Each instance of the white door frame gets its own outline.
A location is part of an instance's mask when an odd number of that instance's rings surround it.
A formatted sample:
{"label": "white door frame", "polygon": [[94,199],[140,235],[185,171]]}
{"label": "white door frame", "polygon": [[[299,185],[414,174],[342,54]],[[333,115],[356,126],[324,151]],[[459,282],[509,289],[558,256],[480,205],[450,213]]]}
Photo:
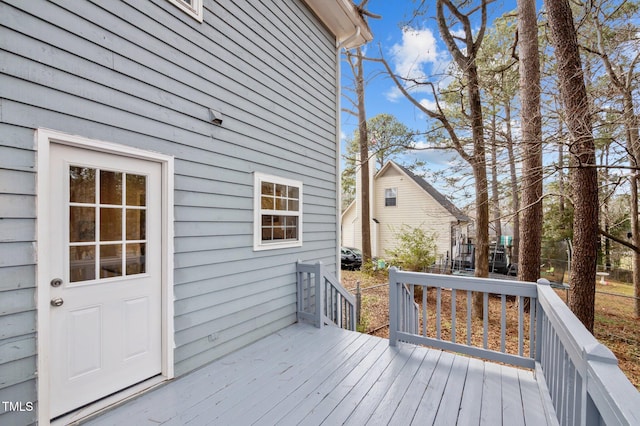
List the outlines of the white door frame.
{"label": "white door frame", "polygon": [[46,129],[37,129],[35,133],[35,142],[37,149],[37,182],[36,186],[37,212],[36,250],[37,260],[36,274],[37,332],[37,390],[38,424],[43,425],[50,424],[49,399],[50,326],[48,320],[50,316],[50,259],[47,253],[50,241],[50,225],[47,218],[52,204],[49,192],[50,164],[50,144],[53,143],[156,162],[161,164],[162,192],[162,263],[161,267],[162,281],[162,322],[161,326],[162,354],[161,375],[117,394],[111,398],[83,409],[75,417],[80,418],[88,415],[116,402],[138,393],[142,390],[174,377],[174,338],[173,245],[173,227],[174,157],[166,155],[142,150],[122,145],[66,134],[58,131]]}

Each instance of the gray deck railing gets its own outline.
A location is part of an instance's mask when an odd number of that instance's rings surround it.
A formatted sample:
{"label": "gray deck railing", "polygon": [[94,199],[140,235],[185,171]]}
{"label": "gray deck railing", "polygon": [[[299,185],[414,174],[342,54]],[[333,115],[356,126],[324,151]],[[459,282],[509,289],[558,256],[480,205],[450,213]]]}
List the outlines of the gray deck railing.
{"label": "gray deck railing", "polygon": [[[530,343],[533,339],[533,320],[535,313],[535,302],[531,304],[534,308],[526,316],[523,307],[524,298],[536,299],[537,293],[535,284],[504,280],[497,280],[399,271],[392,267],[389,272],[390,288],[390,341],[393,346],[397,340],[413,343],[421,344],[462,353],[491,360],[534,369],[533,350]],[[513,296],[520,298],[519,309],[517,352],[508,354],[506,347],[507,330],[506,323],[506,306],[507,296]],[[501,341],[499,350],[489,349],[488,343],[490,330],[489,311],[489,294],[496,294],[500,296],[502,309],[500,315]],[[412,315],[412,312],[403,312],[408,305],[403,300],[407,289],[413,296],[416,287],[422,287],[422,301],[417,320],[420,324],[419,330],[413,332],[405,326],[404,317]],[[482,341],[478,345],[472,345],[472,292],[481,291],[483,295]],[[458,311],[456,296],[460,292],[467,293],[466,314],[466,340],[460,343],[456,332],[458,315],[453,314]],[[435,332],[428,335],[428,311],[427,296],[429,288],[434,288],[436,293],[435,316]],[[443,318],[442,292],[451,290],[451,318]],[[450,340],[442,340],[443,321],[450,335]],[[529,355],[524,354],[527,343],[529,347]],[[529,334],[525,334],[527,327]]]}
{"label": "gray deck railing", "polygon": [[[548,280],[539,280],[538,284],[512,281],[406,272],[391,268],[389,274],[390,290],[390,344],[394,345],[399,341],[425,345],[519,366],[535,369],[540,388],[551,406],[548,411],[562,425],[640,425],[640,395],[619,368],[614,354],[594,338],[548,284]],[[505,348],[507,299],[508,295],[518,297],[517,354],[507,353]],[[500,328],[501,342],[499,350],[487,349],[487,339],[491,322],[488,318],[489,293],[500,297]],[[482,343],[479,347],[472,345],[472,292],[482,292],[483,298]],[[456,294],[459,290],[467,293],[466,319],[466,343],[456,341]],[[417,332],[405,326],[407,317],[412,315],[413,309],[403,298],[407,289],[413,295],[416,287],[422,287],[422,301],[418,319],[421,326]],[[429,288],[435,288],[436,296],[435,335],[427,335],[427,293]],[[451,316],[444,323],[441,312],[441,296],[443,291],[451,291]],[[440,335],[445,323],[450,330],[451,340],[443,340]],[[529,315],[523,312],[524,298],[531,298]],[[523,349],[529,347],[527,355]]]}
{"label": "gray deck railing", "polygon": [[296,266],[297,278],[297,310],[298,320],[309,322],[320,328],[326,325],[334,325],[341,328],[356,331],[356,318],[357,318],[355,297],[342,286],[334,275],[327,271],[321,261],[314,264],[298,262]]}

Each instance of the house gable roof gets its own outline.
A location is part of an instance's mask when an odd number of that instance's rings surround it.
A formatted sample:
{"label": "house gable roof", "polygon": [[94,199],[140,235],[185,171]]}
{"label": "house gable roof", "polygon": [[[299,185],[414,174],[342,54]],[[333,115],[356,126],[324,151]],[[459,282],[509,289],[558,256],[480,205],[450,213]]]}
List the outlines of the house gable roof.
{"label": "house gable roof", "polygon": [[396,169],[401,173],[407,176],[458,220],[464,222],[471,222],[470,218],[461,211],[448,199],[422,178],[416,175],[408,169],[390,160],[378,172],[375,177],[376,179],[386,173],[392,167]]}

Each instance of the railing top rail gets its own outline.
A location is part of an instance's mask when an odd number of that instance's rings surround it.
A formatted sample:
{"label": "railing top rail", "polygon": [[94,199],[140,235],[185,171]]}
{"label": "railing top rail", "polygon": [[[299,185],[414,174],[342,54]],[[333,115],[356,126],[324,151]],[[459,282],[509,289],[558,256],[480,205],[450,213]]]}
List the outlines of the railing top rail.
{"label": "railing top rail", "polygon": [[544,313],[551,324],[565,351],[587,383],[587,390],[606,424],[640,424],[640,394],[630,382],[618,366],[618,362],[612,351],[598,341],[586,328],[570,310],[557,294],[547,285],[538,285],[539,295],[538,299]]}
{"label": "railing top rail", "polygon": [[478,291],[516,296],[531,297],[533,298],[537,297],[537,288],[535,283],[510,280],[493,279],[462,276],[447,275],[402,271],[392,268],[390,271],[395,269],[394,274],[396,282],[411,284],[423,285],[461,290]]}
{"label": "railing top rail", "polygon": [[640,425],[640,394],[616,364],[597,362],[592,361],[588,365],[588,391],[592,399],[596,404],[601,416],[606,422],[606,424],[635,425]]}
{"label": "railing top rail", "polygon": [[315,263],[304,263],[300,261],[299,260],[296,264],[296,268],[297,272],[315,272],[317,269],[317,264]]}
{"label": "railing top rail", "polygon": [[579,368],[584,368],[584,362],[589,361],[584,357],[595,348],[600,347],[599,354],[610,362],[617,364],[617,360],[612,352],[601,344],[596,339],[570,310],[550,286],[546,285],[539,285],[538,290],[538,299],[546,316],[553,326],[555,332],[558,336],[567,353],[574,363]]}

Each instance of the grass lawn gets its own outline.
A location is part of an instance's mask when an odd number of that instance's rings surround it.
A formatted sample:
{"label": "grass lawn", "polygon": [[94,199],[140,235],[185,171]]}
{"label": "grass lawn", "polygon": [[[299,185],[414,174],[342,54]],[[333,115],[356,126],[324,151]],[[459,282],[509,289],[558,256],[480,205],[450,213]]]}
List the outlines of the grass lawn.
{"label": "grass lawn", "polygon": [[[620,368],[634,385],[640,390],[640,323],[634,316],[634,299],[620,296],[633,296],[633,286],[623,283],[609,282],[603,287],[598,279],[596,286],[595,326],[594,333],[597,339],[612,350],[618,359]],[[356,282],[360,282],[362,294],[362,306],[360,331],[367,332],[383,337],[388,337],[388,288],[386,275],[381,272],[369,277],[357,271],[342,271],[342,284],[354,294]],[[513,302],[507,302],[507,352],[514,353],[518,350],[511,347],[517,345],[517,305]],[[499,323],[500,319],[500,298],[491,298],[489,312],[491,322],[499,325],[489,333],[489,348],[499,349],[500,341]],[[456,333],[459,342],[464,340],[466,331],[466,297],[464,292],[458,292],[456,313],[457,321]],[[451,320],[449,292],[442,291],[443,322],[442,338],[447,340],[451,330],[446,330],[446,321]],[[482,324],[474,321],[474,340],[481,339]],[[565,290],[556,290],[562,301],[566,300]],[[428,297],[431,301],[435,296],[430,291]],[[429,320],[431,325],[432,328],[435,321]],[[525,352],[529,348],[525,344]]]}

